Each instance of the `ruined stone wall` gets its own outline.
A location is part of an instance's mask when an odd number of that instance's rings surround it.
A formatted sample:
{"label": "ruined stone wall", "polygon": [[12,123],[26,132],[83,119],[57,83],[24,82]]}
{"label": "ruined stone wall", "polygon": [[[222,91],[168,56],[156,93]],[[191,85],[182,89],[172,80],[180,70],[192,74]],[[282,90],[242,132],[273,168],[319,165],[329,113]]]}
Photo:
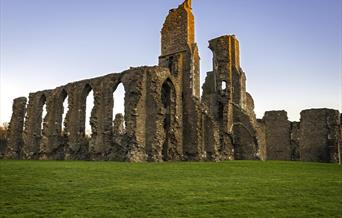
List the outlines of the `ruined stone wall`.
{"label": "ruined stone wall", "polygon": [[288,120],[287,113],[286,111],[269,111],[265,113],[263,120],[265,124],[266,138],[266,160],[291,160],[291,149],[290,134],[291,124]]}
{"label": "ruined stone wall", "polygon": [[265,160],[267,159],[266,152],[266,130],[265,123],[263,119],[257,119],[256,124],[256,136],[258,147],[257,155],[261,160]]}
{"label": "ruined stone wall", "polygon": [[256,130],[248,114],[240,108],[235,106],[233,113],[234,113],[234,123],[232,128],[232,132],[234,149],[234,155],[235,159],[240,160],[254,160],[258,158],[257,155],[258,147],[256,134]]}
{"label": "ruined stone wall", "polygon": [[194,17],[192,13],[191,5],[191,1],[187,0],[176,9],[171,9],[166,19],[161,32],[161,55],[164,56],[180,52],[185,51],[190,47],[188,46],[195,42],[194,27]]}
{"label": "ruined stone wall", "polygon": [[[161,92],[162,86],[166,80],[172,78],[168,69],[157,67],[142,67],[131,69],[120,74],[112,74],[105,76],[71,83],[53,90],[41,91],[30,94],[27,109],[24,132],[22,126],[25,112],[26,98],[16,99],[13,107],[14,111],[11,122],[10,146],[7,153],[10,158],[18,158],[21,152],[23,158],[29,159],[104,160],[139,161],[145,161],[149,155],[151,160],[162,161],[163,159],[161,152],[166,135],[162,129],[164,118]],[[179,118],[182,114],[178,105],[181,105],[181,95],[180,88],[176,86],[172,100],[175,107],[172,116],[172,124],[169,130],[170,141],[167,148],[170,160],[182,160],[182,131]],[[121,82],[125,88],[125,126],[124,133],[118,136],[113,133],[113,106],[115,102],[113,98],[113,92]],[[85,128],[86,110],[91,110],[90,124],[92,132],[90,138],[86,137]],[[86,108],[86,99],[92,89],[94,93],[94,108]],[[46,105],[46,116],[42,119],[43,105]],[[68,109],[62,106],[68,96]],[[63,110],[67,110],[64,123],[62,123]],[[156,125],[148,125],[152,119]],[[23,141],[20,134],[14,134],[23,132]],[[155,148],[149,150],[149,146]]]}
{"label": "ruined stone wall", "polygon": [[[194,34],[194,17],[191,10],[191,1],[187,0],[176,9],[171,10],[162,30],[162,55],[160,59],[160,67],[149,67],[133,68],[119,74],[110,74],[106,76],[70,83],[52,90],[42,91],[30,94],[26,117],[22,152],[25,159],[104,160],[139,161],[149,160],[153,161],[178,160],[189,158],[200,158],[202,151],[201,121],[202,117],[199,96],[199,57]],[[114,132],[113,125],[113,92],[121,82],[125,89],[125,111],[124,120],[125,128],[121,134]],[[85,130],[86,111],[91,110],[90,124],[91,128],[91,137],[87,136]],[[86,108],[86,101],[91,90],[94,94],[94,108]],[[46,105],[47,114],[41,121],[43,105]],[[68,108],[63,108],[63,103],[68,97]],[[61,118],[67,109],[64,124]],[[20,119],[16,119],[12,123],[20,123]],[[167,97],[163,92],[167,89]],[[165,89],[164,84],[169,84]]]}
{"label": "ruined stone wall", "polygon": [[312,109],[310,110],[305,110],[301,112],[300,133],[300,139],[299,143],[301,160],[305,161],[326,162],[338,162],[338,141],[340,137],[340,114],[337,110],[327,109]]}
{"label": "ruined stone wall", "polygon": [[219,128],[218,124],[215,120],[208,112],[208,110],[204,110],[203,113],[202,124],[202,128],[203,134],[202,132],[203,138],[203,149],[205,154],[204,156],[206,160],[214,160],[216,161],[221,159],[220,150],[219,152],[220,146],[220,141]]}
{"label": "ruined stone wall", "polygon": [[256,115],[254,110],[255,108],[253,97],[247,92],[245,92],[246,97],[244,109],[250,118],[253,126],[256,127],[257,123]]}
{"label": "ruined stone wall", "polygon": [[182,160],[182,138],[181,119],[182,115],[181,106],[181,97],[180,86],[178,86],[174,77],[170,75],[169,71],[165,69],[164,71],[156,73],[149,73],[147,81],[147,98],[145,108],[147,108],[146,113],[147,120],[146,121],[146,150],[149,161],[178,160]]}
{"label": "ruined stone wall", "polygon": [[309,109],[301,112],[301,118],[300,122],[292,122],[288,121],[286,111],[272,111],[266,112],[263,119],[257,121],[257,136],[259,147],[259,151],[261,159],[266,160],[296,160],[320,162],[338,162],[338,145],[341,138],[341,127],[340,115],[338,111],[330,109]]}
{"label": "ruined stone wall", "polygon": [[202,103],[208,106],[209,113],[217,124],[219,133],[220,140],[218,150],[221,159],[256,159],[257,143],[255,132],[255,127],[256,119],[254,111],[254,103],[252,98],[246,91],[246,77],[240,66],[239,53],[239,43],[235,36],[223,36],[209,41],[209,47],[213,53],[213,72],[209,72],[203,87]]}
{"label": "ruined stone wall", "polygon": [[[69,99],[69,110],[66,116],[66,125],[65,130],[68,134],[67,143],[65,150],[65,159],[70,160],[76,160],[89,159],[89,141],[86,137],[85,126],[86,114],[86,110],[93,110],[95,111],[97,106],[96,98],[96,90],[94,84],[91,84],[91,80],[86,80],[73,83],[67,85],[69,92],[68,91]],[[86,101],[88,94],[92,89],[94,93],[94,108],[86,108]],[[92,111],[90,120],[91,124],[92,133],[91,137],[94,138],[96,134],[96,129],[94,129],[94,112]]]}

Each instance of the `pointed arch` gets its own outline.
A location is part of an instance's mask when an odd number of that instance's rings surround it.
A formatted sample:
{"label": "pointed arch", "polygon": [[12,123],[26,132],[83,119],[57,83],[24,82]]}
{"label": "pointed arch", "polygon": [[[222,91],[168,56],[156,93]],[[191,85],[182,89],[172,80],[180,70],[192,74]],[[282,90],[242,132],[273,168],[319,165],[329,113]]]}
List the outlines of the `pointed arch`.
{"label": "pointed arch", "polygon": [[39,99],[38,103],[39,113],[38,121],[40,129],[40,135],[41,137],[43,135],[43,131],[46,125],[45,126],[46,119],[45,119],[47,115],[47,109],[46,105],[47,101],[47,98],[45,94],[42,94]]}
{"label": "pointed arch", "polygon": [[[124,118],[125,116],[125,104],[126,90],[124,85],[121,81],[117,81],[119,82],[113,86],[113,110],[112,114],[113,116],[113,120],[115,120],[116,116],[121,117],[121,114]],[[125,128],[125,118],[123,121],[123,125]]]}
{"label": "pointed arch", "polygon": [[167,78],[164,82],[161,89],[161,100],[164,112],[163,123],[163,127],[165,134],[165,138],[162,147],[162,156],[164,161],[166,161],[172,158],[172,153],[171,155],[170,150],[172,146],[174,135],[174,131],[172,131],[172,126],[175,121],[176,105],[176,93],[175,88],[171,80],[172,79]]}

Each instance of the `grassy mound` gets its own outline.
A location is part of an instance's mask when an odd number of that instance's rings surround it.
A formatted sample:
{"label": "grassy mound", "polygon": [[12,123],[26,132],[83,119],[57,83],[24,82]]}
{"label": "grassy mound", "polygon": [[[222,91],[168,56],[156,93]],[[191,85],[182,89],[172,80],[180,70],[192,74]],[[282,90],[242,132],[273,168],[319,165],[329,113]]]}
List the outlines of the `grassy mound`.
{"label": "grassy mound", "polygon": [[14,216],[69,217],[73,216],[84,217],[234,217],[238,216],[277,217],[342,217],[342,167],[337,165],[312,163],[290,162],[237,161],[214,163],[192,163],[188,162],[166,163],[147,163],[139,164],[104,162],[9,161],[0,161],[0,217]]}

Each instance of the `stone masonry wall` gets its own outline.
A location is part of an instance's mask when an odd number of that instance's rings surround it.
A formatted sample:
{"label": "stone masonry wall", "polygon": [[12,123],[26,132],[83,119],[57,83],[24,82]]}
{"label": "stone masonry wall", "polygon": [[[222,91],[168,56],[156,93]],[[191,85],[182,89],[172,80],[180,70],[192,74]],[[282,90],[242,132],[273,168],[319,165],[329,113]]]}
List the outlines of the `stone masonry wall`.
{"label": "stone masonry wall", "polygon": [[338,162],[338,146],[342,138],[340,115],[339,111],[331,109],[309,109],[301,112],[301,118],[300,122],[292,122],[288,121],[286,111],[272,111],[266,112],[263,119],[257,121],[257,136],[259,147],[259,154],[261,159],[266,160],[296,160],[320,162]]}
{"label": "stone masonry wall", "polygon": [[265,122],[262,120],[264,119],[257,119],[256,124],[256,136],[257,142],[259,147],[257,152],[259,157],[261,160],[265,160],[267,159],[266,152],[266,131]]}
{"label": "stone masonry wall", "polygon": [[252,121],[248,114],[240,108],[235,106],[234,111],[234,123],[232,128],[232,132],[234,148],[234,158],[238,160],[254,160],[258,158],[257,156],[258,146],[257,142],[256,131]]}
{"label": "stone masonry wall", "polygon": [[302,161],[337,162],[338,160],[338,142],[341,138],[340,133],[340,115],[339,111],[330,109],[313,109],[309,110],[305,110],[301,112],[300,135],[299,148],[300,146],[300,156]]}
{"label": "stone masonry wall", "polygon": [[286,111],[269,111],[265,113],[263,120],[265,124],[266,140],[266,160],[291,160],[291,151],[290,132],[291,124],[288,120]]}
{"label": "stone masonry wall", "polygon": [[[145,161],[149,155],[158,158],[151,159],[162,161],[161,149],[166,137],[166,133],[160,130],[164,120],[161,91],[163,83],[171,76],[168,69],[157,67],[143,67],[139,68],[133,68],[120,74],[110,74],[106,76],[71,83],[53,90],[41,91],[29,94],[24,132],[22,127],[26,108],[26,98],[19,98],[14,101],[12,118],[10,128],[10,145],[7,149],[6,155],[10,158],[19,158],[30,159],[103,160],[139,161]],[[173,121],[168,134],[171,136],[168,149],[170,155],[167,159],[174,160],[182,159],[181,127],[177,116],[181,116],[181,112],[177,106],[181,98],[180,90],[177,86],[174,91],[173,105],[175,105],[174,112],[172,117]],[[126,126],[123,134],[118,136],[113,133],[113,106],[115,102],[113,98],[113,92],[121,82],[125,88],[125,114],[124,118]],[[90,124],[92,132],[89,139],[85,134],[85,120],[86,110],[91,110]],[[86,99],[92,89],[94,93],[94,108],[86,108]],[[155,125],[145,125],[156,115]],[[68,96],[68,108],[63,108],[63,103]],[[46,116],[42,118],[43,105],[46,105]],[[67,111],[64,122],[62,124],[62,114]],[[157,110],[151,110],[149,115],[145,108],[153,108]],[[148,149],[149,145],[155,148],[154,151]],[[120,137],[119,141],[113,137]],[[23,132],[23,140],[20,133]],[[154,105],[150,104],[155,101]]]}

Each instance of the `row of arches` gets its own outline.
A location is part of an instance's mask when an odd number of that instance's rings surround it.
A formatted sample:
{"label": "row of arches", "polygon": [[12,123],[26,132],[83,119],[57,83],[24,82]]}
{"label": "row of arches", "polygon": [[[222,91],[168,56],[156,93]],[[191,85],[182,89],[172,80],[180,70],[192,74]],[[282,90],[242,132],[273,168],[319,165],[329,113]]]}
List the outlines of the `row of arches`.
{"label": "row of arches", "polygon": [[[91,114],[94,107],[95,100],[94,91],[92,87],[88,84],[86,84],[82,92],[82,98],[85,102],[85,108],[83,108],[84,114],[84,133],[86,137],[91,137],[92,131],[90,123],[91,123]],[[125,113],[124,105],[125,91],[123,84],[119,83],[118,85],[113,88],[113,98],[114,102],[113,109],[113,120],[118,113],[124,115]],[[58,101],[60,109],[61,109],[60,113],[60,127],[58,127],[62,136],[68,133],[63,132],[65,131],[66,121],[65,123],[66,116],[69,110],[69,96],[66,90],[64,89],[60,92]],[[42,137],[47,120],[47,98],[45,94],[41,94],[38,104],[38,120],[40,129],[39,133]]]}
{"label": "row of arches", "polygon": [[[167,161],[180,155],[179,138],[179,128],[177,118],[177,96],[175,86],[170,78],[166,78],[163,82],[159,80],[160,87],[157,95],[149,95],[149,99],[142,98],[139,101],[138,95],[129,95],[125,106],[125,97],[126,91],[122,81],[112,84],[112,89],[103,89],[95,81],[90,84],[86,83],[75,84],[75,86],[60,87],[54,90],[49,90],[30,94],[25,121],[24,134],[24,156],[28,158],[55,158],[62,159],[71,157],[77,159],[102,157],[101,154],[112,155],[106,152],[116,152],[120,155],[130,148],[127,143],[132,142],[142,146],[149,142],[158,150],[150,150],[146,147],[146,154],[154,156]],[[147,103],[141,101],[148,101],[157,106],[156,110],[151,110],[147,118],[144,113],[151,108],[141,108]],[[137,131],[131,128],[147,129],[152,134],[140,135],[134,135]],[[128,85],[128,93],[136,93],[135,89]],[[153,120],[149,127],[145,118]],[[162,130],[156,127],[162,123]],[[152,86],[146,86],[148,92]],[[161,134],[157,137],[153,134]],[[139,113],[129,113],[134,111]],[[109,86],[108,82],[105,87]],[[128,127],[125,122],[129,123]]]}

